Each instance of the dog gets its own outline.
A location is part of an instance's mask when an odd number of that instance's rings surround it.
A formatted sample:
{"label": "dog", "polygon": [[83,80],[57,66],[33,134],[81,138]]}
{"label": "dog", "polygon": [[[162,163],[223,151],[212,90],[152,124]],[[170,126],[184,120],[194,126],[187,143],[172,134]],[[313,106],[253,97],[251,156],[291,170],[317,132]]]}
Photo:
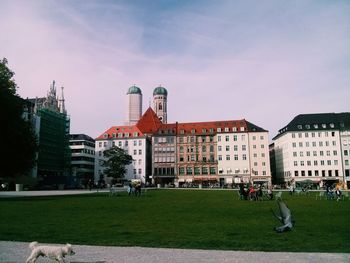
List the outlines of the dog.
{"label": "dog", "polygon": [[72,248],[73,247],[69,244],[64,245],[66,246],[57,246],[39,245],[38,242],[34,241],[29,244],[29,248],[32,250],[31,254],[26,261],[26,263],[35,263],[36,261],[40,256],[47,257],[56,261],[56,262],[63,263],[65,262],[64,257],[67,255],[74,255],[75,253]]}

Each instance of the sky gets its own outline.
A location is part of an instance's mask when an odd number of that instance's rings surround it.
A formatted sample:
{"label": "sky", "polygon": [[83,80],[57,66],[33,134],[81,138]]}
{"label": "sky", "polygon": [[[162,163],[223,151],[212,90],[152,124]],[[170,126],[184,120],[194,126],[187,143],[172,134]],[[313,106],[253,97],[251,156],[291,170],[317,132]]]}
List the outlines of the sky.
{"label": "sky", "polygon": [[350,0],[297,0],[291,1],[273,0],[148,0],[104,1],[76,0],[72,1],[32,0],[0,0],[0,58],[7,58],[9,68],[14,71],[19,95],[24,98],[45,97],[54,79],[59,90],[63,85],[66,106],[71,122],[71,133],[83,133],[96,138],[111,126],[124,124],[126,113],[126,92],[130,86],[135,85],[141,88],[143,95],[143,112],[149,107],[154,88],[161,85],[168,90],[168,123],[245,119],[267,130],[271,139],[298,114],[350,111]]}

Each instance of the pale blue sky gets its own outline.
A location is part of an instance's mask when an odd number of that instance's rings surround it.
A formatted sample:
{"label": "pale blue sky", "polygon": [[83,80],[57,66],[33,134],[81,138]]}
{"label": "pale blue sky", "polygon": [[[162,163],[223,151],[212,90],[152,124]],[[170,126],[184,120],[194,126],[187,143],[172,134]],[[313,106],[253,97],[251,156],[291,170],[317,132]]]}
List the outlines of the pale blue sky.
{"label": "pale blue sky", "polygon": [[143,90],[144,111],[148,106],[153,89],[160,84],[168,88],[168,122],[231,120],[245,118],[249,121],[270,131],[270,139],[297,114],[305,113],[350,111],[350,1],[280,1],[237,1],[233,0],[189,1],[155,1],[151,0],[117,1],[19,1],[0,0],[0,57],[7,57],[10,67],[16,72],[15,79],[20,87],[19,94],[24,97],[45,96],[52,80],[65,88],[66,107],[71,117],[71,132],[87,134],[96,137],[111,126],[123,124],[125,117],[125,97],[127,89],[134,83]]}

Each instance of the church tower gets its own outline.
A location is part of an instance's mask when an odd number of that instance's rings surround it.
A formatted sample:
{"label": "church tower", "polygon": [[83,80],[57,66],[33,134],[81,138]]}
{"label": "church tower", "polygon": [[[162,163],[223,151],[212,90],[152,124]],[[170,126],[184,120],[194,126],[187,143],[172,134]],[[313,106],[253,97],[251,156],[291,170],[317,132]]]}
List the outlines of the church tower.
{"label": "church tower", "polygon": [[128,89],[127,96],[127,105],[126,114],[127,112],[126,121],[125,125],[135,125],[141,117],[142,113],[142,94],[141,89],[133,85]]}
{"label": "church tower", "polygon": [[155,113],[156,113],[158,117],[162,122],[163,123],[167,123],[167,96],[168,92],[167,91],[164,87],[160,86],[156,88],[155,88],[153,92],[153,109]]}

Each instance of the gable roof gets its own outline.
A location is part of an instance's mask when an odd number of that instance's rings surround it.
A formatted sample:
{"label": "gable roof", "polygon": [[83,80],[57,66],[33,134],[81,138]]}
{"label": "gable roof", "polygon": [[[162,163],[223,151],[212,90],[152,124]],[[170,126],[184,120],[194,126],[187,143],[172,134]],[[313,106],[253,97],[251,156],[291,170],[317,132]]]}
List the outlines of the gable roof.
{"label": "gable roof", "polygon": [[[98,137],[97,136],[96,140],[100,140],[114,138],[135,138],[144,136],[144,134],[135,126],[113,126],[107,130]],[[118,134],[120,134],[123,136],[118,136]]]}
{"label": "gable roof", "polygon": [[136,123],[137,128],[145,134],[152,134],[158,131],[162,124],[158,117],[151,107],[150,106],[142,116],[140,120]]}

